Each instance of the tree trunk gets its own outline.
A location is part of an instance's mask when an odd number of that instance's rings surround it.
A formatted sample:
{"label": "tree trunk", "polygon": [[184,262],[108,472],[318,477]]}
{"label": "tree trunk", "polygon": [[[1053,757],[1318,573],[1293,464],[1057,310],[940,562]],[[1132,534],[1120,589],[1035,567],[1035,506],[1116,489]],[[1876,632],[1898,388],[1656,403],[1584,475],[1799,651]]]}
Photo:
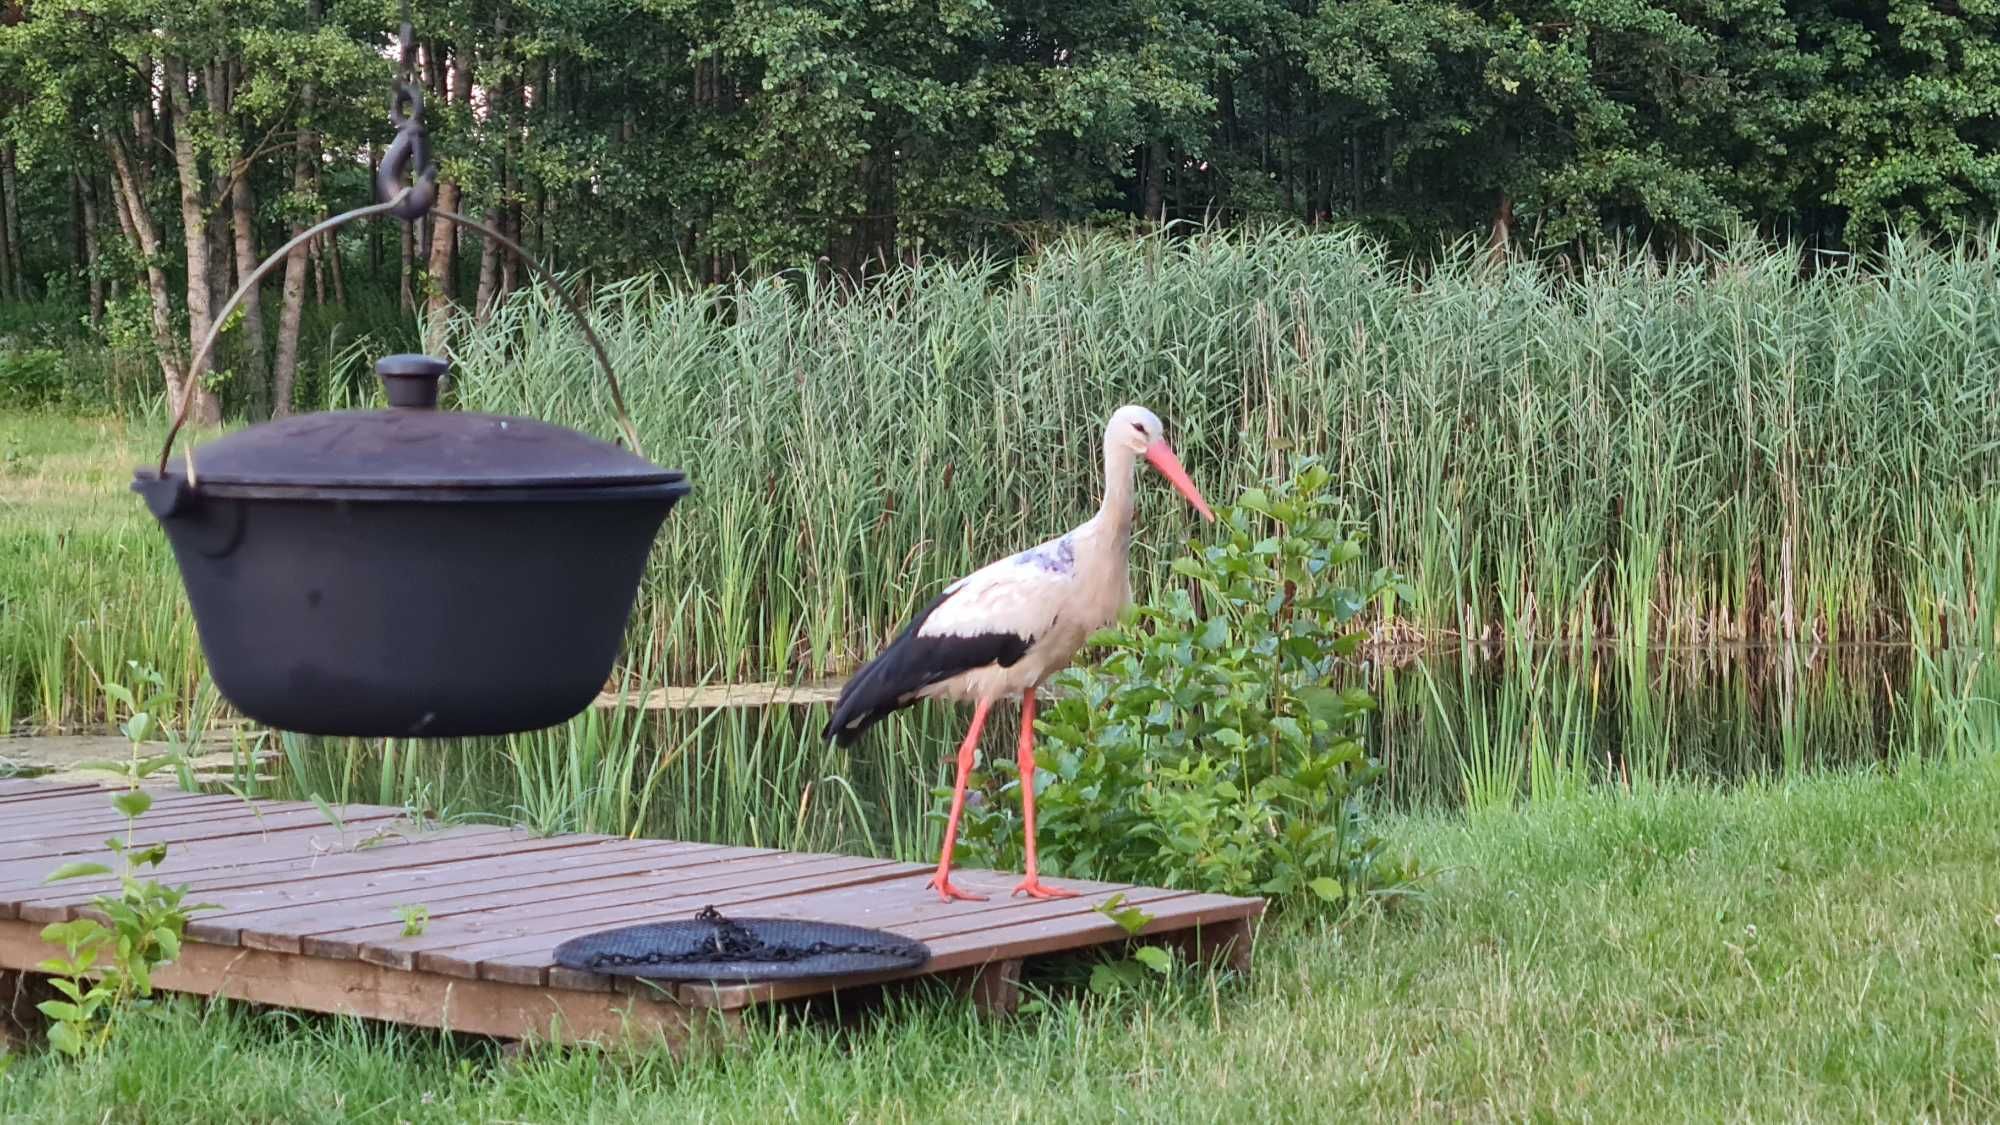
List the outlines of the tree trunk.
{"label": "tree trunk", "polygon": [[[482,244],[478,287],[475,302],[475,322],[482,325],[488,322],[498,293],[500,248],[498,243],[489,237],[480,239]],[[502,221],[498,215],[489,213],[488,218],[497,229]]]}
{"label": "tree trunk", "polygon": [[[269,381],[260,283],[246,289],[243,301],[243,357],[249,406],[253,418],[263,416],[268,412]],[[232,180],[231,195],[236,273],[239,283],[251,276],[261,260],[256,241],[256,211],[249,179],[249,168],[245,166],[238,169]]]}
{"label": "tree trunk", "polygon": [[0,185],[0,298],[6,298],[13,294],[15,287],[15,278],[13,266],[13,240],[9,226],[4,220],[5,207],[4,203],[5,195],[4,187]]}
{"label": "tree trunk", "polygon": [[334,302],[337,306],[344,307],[346,303],[346,291],[340,243],[340,228],[336,227],[325,233],[325,250],[333,286]]}
{"label": "tree trunk", "polygon": [[[503,148],[502,178],[505,201],[497,227],[518,245],[523,242],[517,143],[518,127],[527,120],[527,82],[516,79],[511,85],[511,100],[504,103],[512,115]],[[499,294],[502,298],[517,288],[518,259],[513,252],[505,252],[500,263]]]}
{"label": "tree trunk", "polygon": [[125,234],[137,247],[144,262],[150,302],[153,341],[171,401],[177,404],[184,390],[185,379],[172,328],[172,311],[167,278],[162,264],[159,233],[145,207],[143,184],[136,179],[136,169],[122,142],[114,136],[107,141],[107,151],[112,163],[115,210]]}
{"label": "tree trunk", "polygon": [[1144,216],[1149,222],[1161,223],[1165,221],[1164,197],[1165,169],[1167,158],[1167,145],[1163,139],[1156,139],[1150,143],[1146,154],[1144,184]]}
{"label": "tree trunk", "polygon": [[314,286],[315,305],[321,307],[326,305],[326,275],[324,241],[326,236],[322,234],[311,240],[309,247],[311,270]]}
{"label": "tree trunk", "polygon": [[[295,392],[307,249],[298,246],[286,256],[273,378],[272,416],[276,418],[290,417]],[[308,81],[301,88],[301,120],[308,124],[301,130],[295,145],[293,171],[294,192],[302,196],[312,188],[317,147],[315,135],[310,126],[315,106],[315,86]],[[319,0],[310,0],[309,21],[317,26],[321,10]],[[291,226],[291,238],[297,238],[307,224],[295,217]]]}
{"label": "tree trunk", "polygon": [[[426,348],[432,354],[440,354],[456,288],[456,224],[433,222],[427,269],[429,292],[426,307]],[[461,105],[469,101],[472,71],[470,51],[461,45],[450,50],[448,58],[434,58],[434,65],[448,65],[450,102]],[[440,179],[437,190],[437,210],[455,212],[459,210],[462,188],[459,181]],[[434,80],[444,81],[448,76],[434,76]]]}
{"label": "tree trunk", "polygon": [[398,226],[400,245],[400,297],[399,306],[402,312],[408,313],[414,310],[413,276],[415,250],[414,245],[415,240],[411,222],[399,222]]}
{"label": "tree trunk", "polygon": [[209,333],[212,324],[211,285],[207,210],[202,189],[198,155],[195,150],[186,69],[177,59],[166,63],[166,83],[173,130],[173,148],[180,190],[180,200],[187,269],[186,298],[189,321],[190,365],[184,376],[197,384],[189,418],[200,426],[220,423],[220,407],[214,395],[199,383],[208,368],[206,359],[196,366],[194,352]]}
{"label": "tree trunk", "polygon": [[105,306],[105,292],[98,246],[98,219],[94,178],[78,172],[74,174],[80,208],[80,232],[82,243],[82,267],[88,286],[90,323],[93,329],[101,327]]}
{"label": "tree trunk", "polygon": [[[501,258],[506,255],[494,239],[482,236],[478,286],[475,301],[475,322],[482,325],[488,322],[498,297],[501,278]],[[505,234],[508,170],[511,153],[511,140],[503,140],[501,160],[490,204],[485,209],[485,220],[496,229]],[[499,84],[491,103],[492,120],[503,138],[511,138],[511,114],[514,101],[513,80],[504,78]],[[504,35],[506,25],[504,15],[497,23],[497,30]]]}
{"label": "tree trunk", "polygon": [[[367,264],[371,283],[378,283],[386,263],[381,233],[384,224],[380,222],[370,222],[366,229]],[[367,147],[369,178],[370,185],[374,183],[380,167],[381,151],[379,146],[371,144]]]}
{"label": "tree trunk", "polygon": [[236,260],[232,232],[233,221],[232,182],[235,166],[235,141],[228,128],[233,100],[233,68],[228,62],[216,62],[205,67],[202,78],[211,118],[213,148],[208,156],[213,172],[210,189],[206,195],[210,246],[210,307],[218,314],[236,288]]}
{"label": "tree trunk", "polygon": [[73,266],[79,279],[87,275],[89,258],[85,246],[83,227],[83,188],[80,174],[73,169],[68,181],[71,197],[71,246]]}
{"label": "tree trunk", "polygon": [[1512,200],[1503,192],[1499,197],[1491,223],[1489,239],[1489,261],[1495,264],[1504,263],[1508,256],[1514,219]]}
{"label": "tree trunk", "polygon": [[4,222],[9,270],[11,295],[16,301],[26,300],[26,288],[23,262],[22,233],[19,212],[18,183],[16,172],[17,151],[15,142],[8,140],[0,149],[0,197],[4,197]]}

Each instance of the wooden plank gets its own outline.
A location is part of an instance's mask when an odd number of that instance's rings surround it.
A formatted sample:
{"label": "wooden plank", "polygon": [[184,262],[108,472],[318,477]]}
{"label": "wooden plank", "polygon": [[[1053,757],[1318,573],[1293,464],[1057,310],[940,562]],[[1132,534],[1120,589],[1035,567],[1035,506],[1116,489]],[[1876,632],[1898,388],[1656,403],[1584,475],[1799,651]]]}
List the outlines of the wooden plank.
{"label": "wooden plank", "polygon": [[[986,872],[988,880],[1007,879],[1007,888],[996,890],[986,886],[976,893],[992,890],[992,897],[984,901],[962,901],[945,904],[930,886],[928,877],[865,887],[825,890],[759,904],[758,915],[840,923],[897,931],[922,921],[945,918],[985,927],[1011,924],[1016,920],[1043,916],[1050,910],[1044,901],[1008,893],[1016,878]],[[1053,901],[1099,903],[1118,893],[1129,893],[1142,889],[1129,884],[1116,884],[1064,879],[1061,885],[1079,892],[1079,899]],[[975,890],[982,872],[955,872],[955,883],[967,890]]]}
{"label": "wooden plank", "polygon": [[[206,886],[234,885],[229,880],[280,881],[343,869],[327,865],[343,859],[362,870],[398,863],[393,859],[360,860],[361,855],[403,856],[412,848],[426,849],[410,853],[412,864],[449,842],[467,855],[478,841],[490,847],[505,847],[507,841],[544,839],[517,829],[494,827],[434,827],[390,834],[372,821],[346,833],[347,839],[326,845],[332,831],[315,836],[307,829],[286,830],[286,835],[298,837],[297,850],[276,854],[260,840],[254,848],[227,841],[197,842],[170,850],[165,862],[156,869],[162,876]],[[71,887],[92,891],[117,887],[116,878],[77,880],[54,889],[44,884],[36,867],[24,874],[0,875],[0,901],[24,906],[46,899],[66,898]],[[19,868],[22,861],[16,861],[4,870]]]}
{"label": "wooden plank", "polygon": [[[268,852],[281,852],[314,845],[323,840],[341,841],[344,837],[323,825],[303,825],[292,829],[275,830],[252,837],[237,836],[219,840],[198,840],[173,844],[167,863],[173,863],[175,850],[190,848],[213,850],[226,847],[232,855],[247,857],[246,843]],[[79,855],[105,855],[100,840],[96,848],[76,848],[63,855],[12,861],[0,867],[11,877],[27,874],[35,878],[38,885],[46,885],[46,878],[61,862]],[[0,911],[9,917],[16,916],[17,903],[0,902]],[[346,839],[351,841],[363,824],[349,829]]]}
{"label": "wooden plank", "polygon": [[[368,849],[314,851],[302,846],[300,854],[247,862],[241,850],[229,849],[198,854],[186,849],[171,853],[157,876],[165,883],[183,885],[198,899],[218,891],[296,883],[363,872],[416,868],[458,862],[472,856],[521,850],[534,851],[545,838],[530,836],[518,841],[516,830],[492,829],[439,831],[429,836],[375,846]],[[116,890],[116,879],[92,879],[0,892],[0,901],[12,901],[16,916],[29,921],[60,921],[73,916],[75,906],[97,894]],[[317,843],[298,830],[302,844]],[[196,940],[221,940],[212,936]]]}
{"label": "wooden plank", "polygon": [[[359,962],[336,962],[188,942],[179,961],[156,972],[153,983],[165,989],[469,1033],[528,1039],[550,1038],[607,1043],[684,1042],[698,1021],[674,1004],[623,994],[571,993],[402,972]],[[37,928],[19,921],[0,921],[0,967],[27,970],[49,954]]]}
{"label": "wooden plank", "polygon": [[[163,825],[141,821],[135,837],[144,842],[184,843],[199,840],[258,836],[296,827],[332,827],[316,809],[308,807],[285,809],[256,816],[244,815],[205,817]],[[41,841],[0,845],[0,862],[66,855],[101,850],[108,831],[103,829],[73,833],[59,828],[59,833]],[[395,819],[400,813],[392,809],[373,814],[359,814],[342,818],[349,825]]]}
{"label": "wooden plank", "polygon": [[[405,904],[424,906],[433,920],[464,910],[486,908],[499,896],[526,897],[529,891],[543,892],[609,873],[629,872],[638,858],[633,850],[612,844],[592,843],[500,857],[468,857],[450,865],[370,871],[309,884],[252,888],[223,902],[224,912],[204,917],[200,933],[190,927],[192,937],[284,952],[302,952],[302,937],[338,926],[344,929],[398,920],[394,909]],[[709,848],[705,845],[689,845],[690,851]]]}
{"label": "wooden plank", "polygon": [[[33,854],[32,849],[48,842],[77,837],[101,837],[114,830],[123,832],[125,817],[106,806],[103,810],[53,817],[17,827],[10,834],[0,837],[0,857],[20,858]],[[137,829],[142,833],[152,829],[183,826],[203,821],[226,825],[242,822],[257,823],[283,817],[283,823],[294,823],[304,815],[319,816],[314,809],[296,806],[270,811],[260,810],[231,798],[204,798],[204,804],[192,807],[164,807],[157,814],[150,811],[137,819]]]}
{"label": "wooden plank", "polygon": [[[983,1010],[1010,1011],[1018,1001],[1020,964],[1029,955],[1129,941],[1125,931],[1093,908],[1115,894],[1155,916],[1142,935],[1180,942],[1193,952],[1212,951],[1245,968],[1263,901],[1064,879],[1081,897],[1051,902],[1009,897],[1016,874],[960,871],[959,884],[993,897],[983,902],[943,904],[927,886],[930,867],[854,857],[593,836],[540,837],[501,828],[426,830],[398,839],[403,809],[347,806],[343,831],[310,806],[167,792],[139,823],[140,838],[174,845],[160,874],[224,910],[195,919],[183,964],[222,954],[264,967],[261,994],[293,997],[265,1001],[323,1010],[309,993],[338,987],[368,994],[364,1006],[403,1022],[449,1020],[456,984],[473,987],[491,1026],[521,1026],[534,996],[544,1016],[583,996],[587,1023],[616,1005],[664,992],[680,1004],[717,1010],[931,974],[956,978]],[[860,924],[916,937],[931,946],[932,960],[916,973],[751,985],[658,985],[565,970],[550,963],[555,946],[572,936],[612,927],[690,916],[708,904],[748,917],[790,917]],[[96,851],[123,822],[96,787],[30,787],[0,787],[0,914],[0,932],[76,915],[91,894],[116,886],[106,879],[47,887],[40,882],[62,856]],[[406,901],[431,909],[425,933],[405,938],[401,920],[384,916]],[[414,1009],[396,998],[415,993]]]}
{"label": "wooden plank", "polygon": [[[36,805],[62,800],[108,803],[109,798],[127,785],[120,779],[105,783],[89,780],[38,781],[30,783],[33,789],[0,796],[0,817],[12,818],[30,812]],[[167,788],[148,788],[147,792],[157,799],[170,799],[217,796],[218,794],[184,790],[175,785]],[[175,774],[164,772],[154,775],[154,779],[174,780]]]}
{"label": "wooden plank", "polygon": [[1252,967],[1254,944],[1262,914],[1261,909],[1257,914],[1211,923],[1180,932],[1187,940],[1187,954],[1194,962],[1206,961],[1221,965],[1239,973],[1248,973]]}
{"label": "wooden plank", "polygon": [[[992,930],[973,931],[925,939],[933,952],[932,966],[941,970],[1001,956],[1031,956],[1057,949],[1124,941],[1129,935],[1111,919],[1093,910]],[[1158,909],[1158,916],[1138,933],[1144,936],[1240,918],[1262,909],[1262,903],[1230,896],[1160,892],[1161,898],[1147,898]]]}
{"label": "wooden plank", "polygon": [[0,801],[0,824],[11,824],[47,816],[51,810],[91,810],[108,809],[113,792],[98,785],[67,787],[49,787],[49,792],[32,796],[20,796]]}
{"label": "wooden plank", "polygon": [[[49,836],[54,829],[64,834],[101,833],[123,830],[127,818],[111,806],[108,797],[87,807],[41,810],[11,823],[0,824],[0,845],[32,843]],[[136,821],[141,829],[156,825],[171,825],[228,815],[232,806],[242,808],[238,798],[205,796],[168,803],[158,801]]]}
{"label": "wooden plank", "polygon": [[[878,872],[898,867],[889,861],[847,856],[779,852],[675,870],[666,880],[654,872],[638,872],[594,881],[581,887],[586,893],[556,903],[556,909],[539,909],[528,903],[496,903],[488,910],[462,915],[419,941],[397,940],[369,943],[360,956],[396,958],[388,963],[474,974],[478,960],[491,950],[551,949],[567,936],[647,919],[680,904],[696,902],[684,912],[696,911],[704,904],[750,899],[769,894],[794,893],[803,886],[836,884],[879,877]],[[412,952],[424,960],[407,961]]]}
{"label": "wooden plank", "polygon": [[706,850],[677,853],[662,851],[618,875],[580,881],[553,893],[490,896],[455,908],[441,917],[434,915],[424,934],[415,938],[402,935],[399,927],[376,924],[353,925],[351,920],[330,919],[317,926],[295,926],[304,937],[300,951],[326,957],[385,958],[379,962],[394,967],[413,969],[415,952],[482,938],[496,919],[511,919],[517,924],[552,923],[584,906],[604,900],[606,886],[621,889],[619,901],[660,889],[663,875],[675,879],[688,878],[691,872],[715,869],[742,870],[742,865],[785,859],[785,853],[769,849],[711,847]]}
{"label": "wooden plank", "polygon": [[[445,835],[445,830],[401,830],[395,821],[362,821],[341,831],[323,823],[280,829],[256,836],[187,841],[171,846],[165,862],[157,869],[160,874],[176,877],[210,869],[233,868],[249,869],[270,864],[277,871],[337,856],[395,847],[402,843]],[[0,903],[62,893],[48,890],[45,879],[55,862],[48,856],[0,862]],[[101,885],[77,881],[68,887]],[[95,848],[82,851],[103,851],[101,838]],[[115,887],[115,879],[101,882]],[[508,830],[487,830],[504,835]]]}
{"label": "wooden plank", "polygon": [[[113,818],[121,823],[123,818],[110,803],[116,791],[98,788],[86,793],[65,794],[34,801],[22,801],[0,807],[0,833],[11,839],[51,824],[68,824],[80,821],[102,821]],[[234,801],[234,797],[155,792],[148,789],[148,795],[154,796],[154,808],[166,809],[180,807],[187,802],[194,802],[192,808]]]}
{"label": "wooden plank", "polygon": [[[683,984],[677,995],[690,1006],[736,1007],[815,994],[836,983],[843,988],[859,987],[917,975],[933,974],[985,963],[1124,941],[1128,936],[1124,930],[1081,898],[1038,903],[1046,909],[999,927],[970,925],[966,918],[943,916],[894,931],[925,942],[933,956],[917,971],[871,974],[831,982],[806,980],[740,985]],[[1156,916],[1141,932],[1142,936],[1261,914],[1262,900],[1161,889],[1142,889],[1127,894],[1121,905],[1137,905]]]}
{"label": "wooden plank", "polygon": [[[281,845],[296,845],[296,832],[338,834],[331,825],[299,815],[279,815],[262,823],[239,823],[179,825],[162,830],[133,833],[137,843],[165,843],[171,856],[173,849],[206,843],[232,843],[249,851],[255,846],[268,853]],[[125,833],[102,833],[80,837],[65,837],[48,843],[48,851],[26,855],[8,855],[0,860],[0,870],[12,875],[33,874],[39,862],[45,872],[78,857],[109,857],[106,841]],[[367,826],[375,821],[350,821],[350,829]]]}
{"label": "wooden plank", "polygon": [[962,986],[975,1009],[989,1015],[1010,1015],[1018,1009],[1023,960],[1016,958],[988,962],[971,970]]}
{"label": "wooden plank", "polygon": [[98,789],[98,787],[74,782],[52,783],[33,778],[8,777],[0,779],[0,804],[23,799],[33,800],[50,792],[69,790]]}
{"label": "wooden plank", "polygon": [[[1006,926],[966,928],[945,920],[908,926],[903,932],[928,944],[941,969],[969,962],[945,957],[967,951],[990,952],[999,956],[1029,956],[1042,951],[1046,938],[1082,938],[1071,945],[1127,939],[1127,932],[1102,912],[1084,907],[1052,911],[1048,916],[1018,920]],[[1151,889],[1127,895],[1120,905],[1138,906],[1154,917],[1139,934],[1177,929],[1226,918],[1233,918],[1260,907],[1254,900],[1167,889]],[[1051,905],[1071,907],[1075,899]]]}
{"label": "wooden plank", "polygon": [[599,709],[676,710],[733,708],[834,702],[844,683],[830,681],[808,684],[773,682],[654,688],[642,694],[604,692],[592,703]]}
{"label": "wooden plank", "polygon": [[[960,886],[993,890],[988,884],[1002,885],[988,901],[943,903],[928,883],[933,869],[927,865],[909,865],[902,876],[841,885],[810,881],[803,887],[765,888],[767,893],[743,901],[756,903],[749,916],[840,922],[897,932],[915,922],[947,915],[968,927],[1005,925],[1019,919],[1044,916],[1050,905],[1028,897],[1012,898],[1005,891],[1019,878],[994,871],[960,871]],[[547,968],[549,983],[572,987],[605,987],[603,978],[557,967],[531,949],[528,953],[489,960],[481,972],[493,971],[498,979],[527,982],[535,968]],[[1093,903],[1137,888],[1124,884],[1087,883],[1065,880],[1065,884],[1086,892]],[[690,917],[708,902],[704,901],[646,921]],[[827,986],[807,985],[797,995],[809,995]],[[655,902],[648,906],[665,907],[671,904]]]}
{"label": "wooden plank", "polygon": [[[419,966],[450,973],[468,971],[476,960],[478,974],[484,979],[508,980],[523,983],[548,979],[554,948],[568,938],[611,928],[691,917],[706,906],[739,907],[820,887],[879,883],[927,870],[927,866],[886,861],[856,861],[854,866],[840,867],[829,861],[824,870],[800,871],[792,877],[752,885],[734,884],[719,878],[714,887],[675,887],[673,897],[642,899],[595,911],[565,912],[562,917],[522,933],[420,959]],[[568,980],[574,986],[582,986],[582,981]]]}
{"label": "wooden plank", "polygon": [[491,952],[538,947],[550,950],[562,939],[546,937],[551,932],[586,932],[620,924],[665,902],[685,902],[695,898],[720,903],[763,893],[772,886],[796,886],[807,880],[840,881],[882,868],[884,861],[842,856],[797,856],[781,853],[730,863],[719,863],[681,871],[669,882],[645,873],[595,881],[591,894],[559,902],[557,910],[512,907],[454,916],[450,930],[422,940],[374,942],[360,952],[364,958],[389,957],[389,962],[471,978],[480,975],[480,962]]}

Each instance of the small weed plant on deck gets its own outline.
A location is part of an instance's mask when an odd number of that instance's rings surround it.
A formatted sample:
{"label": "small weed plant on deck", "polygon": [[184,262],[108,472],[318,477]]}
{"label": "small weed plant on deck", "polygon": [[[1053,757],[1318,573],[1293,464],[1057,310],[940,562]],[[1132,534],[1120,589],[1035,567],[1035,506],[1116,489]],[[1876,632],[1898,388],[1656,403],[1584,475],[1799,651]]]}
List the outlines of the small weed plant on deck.
{"label": "small weed plant on deck", "polygon": [[[137,820],[150,809],[153,797],[139,786],[146,777],[186,762],[183,747],[170,737],[166,753],[142,758],[141,749],[158,726],[157,714],[172,703],[162,677],[133,665],[137,681],[151,688],[143,699],[123,684],[107,683],[104,689],[131,712],[120,728],[133,748],[127,762],[90,763],[91,768],[116,774],[127,783],[110,801],[125,818],[124,835],[105,842],[119,862],[117,895],[97,894],[91,902],[101,917],[84,916],[49,925],[42,932],[43,940],[64,950],[63,955],[42,961],[37,968],[52,975],[51,985],[67,999],[43,1001],[37,1008],[52,1021],[48,1033],[50,1044],[66,1054],[77,1055],[104,1046],[124,1012],[151,999],[153,972],[178,958],[187,920],[197,911],[211,907],[185,904],[186,887],[166,887],[137,873],[163,863],[169,851],[165,842],[141,843],[137,838]],[[100,862],[78,861],[62,865],[46,881],[113,876],[113,868]]]}
{"label": "small weed plant on deck", "polygon": [[[1155,605],[1138,608],[1094,642],[1109,653],[1095,666],[1071,669],[1059,682],[1063,697],[1045,710],[1038,729],[1052,771],[1037,782],[1043,863],[1072,875],[1226,893],[1254,893],[1343,908],[1396,892],[1417,876],[1414,864],[1394,862],[1372,828],[1366,797],[1381,775],[1357,738],[1374,701],[1361,689],[1333,685],[1364,639],[1356,620],[1370,602],[1409,597],[1409,586],[1385,570],[1349,583],[1362,552],[1334,511],[1327,470],[1308,458],[1274,488],[1251,490],[1219,513],[1220,539],[1173,561],[1179,583]],[[1018,846],[1012,799],[989,802],[967,835],[1003,861]]]}

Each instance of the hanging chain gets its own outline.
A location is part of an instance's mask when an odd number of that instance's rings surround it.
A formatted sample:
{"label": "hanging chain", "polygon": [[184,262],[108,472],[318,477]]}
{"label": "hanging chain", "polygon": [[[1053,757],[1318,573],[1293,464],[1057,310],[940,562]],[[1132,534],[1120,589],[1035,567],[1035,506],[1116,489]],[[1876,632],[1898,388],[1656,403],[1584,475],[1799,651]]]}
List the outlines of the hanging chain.
{"label": "hanging chain", "polygon": [[695,916],[697,920],[708,922],[716,927],[715,933],[695,949],[677,953],[658,951],[636,956],[613,953],[599,953],[588,959],[587,964],[592,968],[650,965],[749,961],[767,963],[792,962],[825,955],[877,955],[907,960],[912,952],[908,947],[864,942],[840,943],[821,941],[798,947],[773,946],[760,940],[739,923],[724,917],[712,906],[707,906]]}
{"label": "hanging chain", "polygon": [[377,201],[387,203],[405,190],[405,176],[410,177],[409,192],[390,213],[407,222],[420,223],[417,240],[420,253],[428,249],[428,214],[435,201],[437,171],[432,159],[425,126],[422,90],[415,76],[415,45],[408,0],[403,0],[400,34],[400,78],[392,85],[389,120],[396,133],[379,166],[375,186]]}

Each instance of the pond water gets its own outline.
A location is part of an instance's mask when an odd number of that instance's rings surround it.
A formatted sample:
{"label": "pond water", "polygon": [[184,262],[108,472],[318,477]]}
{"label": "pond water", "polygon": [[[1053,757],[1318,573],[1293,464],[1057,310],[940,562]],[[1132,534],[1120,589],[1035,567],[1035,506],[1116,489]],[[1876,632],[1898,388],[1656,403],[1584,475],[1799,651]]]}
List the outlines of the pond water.
{"label": "pond water", "polygon": [[[1381,705],[1366,731],[1369,750],[1385,767],[1384,803],[1400,809],[1504,806],[1571,795],[1589,787],[1681,779],[1724,785],[1748,777],[1866,766],[1909,755],[1944,757],[2000,750],[2000,671],[1982,650],[1925,654],[1894,646],[1805,649],[1749,648],[1612,653],[1567,649],[1434,652],[1356,668]],[[771,693],[747,692],[690,706],[588,713],[563,729],[506,739],[430,744],[275,738],[263,793],[409,806],[458,818],[517,820],[548,831],[589,831],[913,857],[927,853],[965,711],[935,704],[903,711],[850,750],[829,746],[818,737],[825,712],[814,691],[798,703],[762,703]],[[1011,758],[1012,718],[995,715],[986,752]]]}

